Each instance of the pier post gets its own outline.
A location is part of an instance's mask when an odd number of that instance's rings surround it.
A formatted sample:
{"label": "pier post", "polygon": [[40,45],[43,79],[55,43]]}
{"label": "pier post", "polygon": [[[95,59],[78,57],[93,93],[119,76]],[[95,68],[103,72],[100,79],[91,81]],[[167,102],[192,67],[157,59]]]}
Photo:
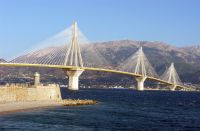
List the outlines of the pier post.
{"label": "pier post", "polygon": [[145,90],[144,89],[144,83],[146,79],[146,77],[136,77],[137,85],[136,90],[141,91]]}
{"label": "pier post", "polygon": [[40,74],[37,72],[35,72],[34,77],[34,86],[36,87],[40,85]]}
{"label": "pier post", "polygon": [[79,90],[79,77],[83,72],[85,70],[81,69],[72,69],[68,70],[64,70],[68,77],[68,89],[71,90]]}

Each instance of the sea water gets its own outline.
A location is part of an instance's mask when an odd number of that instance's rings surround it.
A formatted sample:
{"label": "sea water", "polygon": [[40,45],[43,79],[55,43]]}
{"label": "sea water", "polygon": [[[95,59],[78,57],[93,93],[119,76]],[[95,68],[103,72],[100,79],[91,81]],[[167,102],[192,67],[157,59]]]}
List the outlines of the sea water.
{"label": "sea water", "polygon": [[97,130],[102,131],[107,131],[111,130],[115,131],[119,130],[123,131],[130,130],[154,130],[152,131],[160,130],[164,131],[175,130],[180,131],[178,130],[194,131],[192,130],[200,131],[200,92],[181,92],[173,91],[175,92],[165,91],[137,91],[129,89],[82,89],[78,91],[67,91],[66,88],[62,88],[62,95],[64,98],[81,99],[93,99],[98,101],[98,104],[94,105],[89,105],[69,107],[56,107],[42,108],[14,113],[4,115],[0,115],[0,130],[31,130],[54,131],[52,130],[61,131],[67,130],[74,131],[80,131],[84,130],[89,131]]}

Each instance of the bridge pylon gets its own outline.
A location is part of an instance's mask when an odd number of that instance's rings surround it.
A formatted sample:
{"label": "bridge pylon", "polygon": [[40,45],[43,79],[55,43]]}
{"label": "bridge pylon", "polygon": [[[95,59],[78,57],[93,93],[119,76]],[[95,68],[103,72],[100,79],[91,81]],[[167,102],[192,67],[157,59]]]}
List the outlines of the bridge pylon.
{"label": "bridge pylon", "polygon": [[136,77],[137,85],[136,89],[139,91],[143,91],[144,89],[144,83],[146,79],[146,71],[144,59],[145,55],[141,46],[137,52],[136,51],[137,57],[137,63],[135,68],[135,72],[136,74],[140,74],[143,76],[139,77]]}
{"label": "bridge pylon", "polygon": [[75,21],[72,26],[72,34],[71,41],[65,56],[64,65],[79,67],[83,67],[83,62],[81,52],[80,45],[79,45],[80,43],[78,41],[78,29],[77,24]]}
{"label": "bridge pylon", "polygon": [[177,72],[176,71],[174,64],[175,63],[171,63],[170,67],[165,71],[161,77],[161,79],[170,83],[174,83],[170,86],[170,90],[173,91],[176,89],[177,85],[182,85],[182,83],[179,77]]}
{"label": "bridge pylon", "polygon": [[137,85],[136,89],[139,91],[143,91],[144,89],[144,83],[147,77],[136,77]]}
{"label": "bridge pylon", "polygon": [[141,75],[141,77],[137,77],[136,79],[137,83],[137,85],[136,89],[140,91],[143,91],[144,89],[144,83],[147,77],[147,75],[153,76],[157,76],[157,74],[154,70],[152,66],[146,56],[143,51],[143,49],[141,46],[138,51],[137,51],[133,57],[135,59],[133,59],[135,62],[134,61],[135,65],[134,63],[135,68],[134,73],[137,74]]}
{"label": "bridge pylon", "polygon": [[66,74],[68,77],[68,89],[71,90],[79,90],[79,77],[83,72],[85,70],[81,69],[72,69],[70,70],[64,70]]}
{"label": "bridge pylon", "polygon": [[176,84],[172,84],[174,85],[170,86],[170,91],[175,91],[177,86]]}
{"label": "bridge pylon", "polygon": [[64,69],[64,71],[68,77],[68,84],[69,90],[79,90],[79,77],[83,72],[85,70],[81,69],[83,68],[83,62],[81,53],[80,46],[78,42],[78,29],[77,24],[75,21],[73,24],[72,31],[72,35],[70,44],[66,54],[65,57],[64,65],[67,66],[72,66],[72,69]]}
{"label": "bridge pylon", "polygon": [[138,50],[123,63],[120,65],[119,69],[127,72],[131,72],[137,75],[138,75],[136,79],[137,83],[136,88],[136,90],[144,90],[144,83],[147,77],[147,76],[154,77],[158,77],[157,73],[154,70],[154,69],[148,59],[143,51],[143,49],[141,46]]}

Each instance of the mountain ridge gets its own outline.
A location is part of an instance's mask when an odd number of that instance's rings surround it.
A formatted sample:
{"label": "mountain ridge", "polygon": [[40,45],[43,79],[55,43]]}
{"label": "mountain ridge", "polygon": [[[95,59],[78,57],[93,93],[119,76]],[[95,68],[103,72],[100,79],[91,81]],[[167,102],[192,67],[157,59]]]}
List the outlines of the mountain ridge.
{"label": "mountain ridge", "polygon": [[[139,47],[142,46],[144,51],[144,52],[152,65],[158,74],[161,75],[169,66],[171,62],[174,62],[178,73],[180,76],[183,82],[187,82],[198,83],[200,84],[200,46],[180,47],[176,47],[163,42],[155,41],[144,41],[125,40],[121,40],[117,41],[97,42],[88,46],[91,46],[89,47],[82,48],[84,53],[83,55],[86,64],[87,63],[95,59],[87,60],[92,57],[90,57],[92,53],[95,53],[99,55],[94,56],[97,58],[102,56],[102,58],[97,59],[100,60],[105,60],[102,62],[97,62],[102,65],[100,66],[103,68],[119,69],[120,64],[121,65],[136,52]],[[94,75],[96,78],[96,74],[89,73],[91,74],[89,75]],[[86,53],[89,52],[88,54]]]}

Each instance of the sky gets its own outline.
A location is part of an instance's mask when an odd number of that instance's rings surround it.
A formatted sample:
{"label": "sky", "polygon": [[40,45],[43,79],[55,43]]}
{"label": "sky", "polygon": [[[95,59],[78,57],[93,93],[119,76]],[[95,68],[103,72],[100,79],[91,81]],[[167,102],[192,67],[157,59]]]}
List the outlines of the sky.
{"label": "sky", "polygon": [[9,58],[20,53],[27,49],[32,47],[41,41],[63,30],[71,25],[76,20],[80,29],[90,41],[106,41],[130,39],[131,40],[158,41],[162,41],[177,47],[183,46],[200,45],[200,0],[0,0],[0,58]]}

